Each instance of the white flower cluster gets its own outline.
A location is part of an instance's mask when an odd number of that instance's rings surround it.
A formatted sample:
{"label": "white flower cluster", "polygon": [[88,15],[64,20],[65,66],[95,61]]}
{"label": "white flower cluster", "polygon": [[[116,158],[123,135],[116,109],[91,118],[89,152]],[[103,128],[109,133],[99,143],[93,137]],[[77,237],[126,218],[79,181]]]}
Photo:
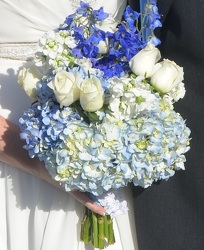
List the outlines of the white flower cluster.
{"label": "white flower cluster", "polygon": [[150,84],[145,84],[145,79],[142,75],[136,78],[131,78],[126,76],[119,78],[115,77],[110,79],[109,92],[109,96],[110,96],[108,101],[109,107],[114,117],[119,120],[124,120],[128,121],[138,116],[142,112],[147,112],[154,109],[155,103],[158,102],[159,94],[155,94],[151,92]]}
{"label": "white flower cluster", "polygon": [[104,193],[97,197],[97,200],[101,206],[105,207],[106,209],[107,214],[111,215],[112,218],[124,213],[128,211],[128,208],[126,198],[123,193],[120,189],[114,189],[116,190],[111,190],[106,193]]}
{"label": "white flower cluster", "polygon": [[72,56],[70,52],[70,49],[76,46],[75,39],[71,35],[69,30],[62,30],[57,32],[53,31],[48,32],[44,34],[42,38],[39,41],[38,48],[38,52],[36,55],[39,61],[38,64],[39,65],[43,64],[44,65],[52,67],[56,69],[64,68],[65,66],[69,66],[71,62],[72,64],[75,60]]}

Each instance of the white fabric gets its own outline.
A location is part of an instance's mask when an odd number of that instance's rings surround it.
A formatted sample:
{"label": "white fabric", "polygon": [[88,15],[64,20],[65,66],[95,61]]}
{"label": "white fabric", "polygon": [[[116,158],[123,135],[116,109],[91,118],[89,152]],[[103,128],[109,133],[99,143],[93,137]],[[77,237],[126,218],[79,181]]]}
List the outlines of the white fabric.
{"label": "white fabric", "polygon": [[[0,35],[0,42],[30,42],[37,41],[41,37],[43,33],[49,30],[53,30],[63,23],[66,16],[74,11],[74,6],[73,2],[77,0],[71,0],[69,3],[69,0],[25,0],[0,0]],[[97,9],[103,6],[106,12],[111,14],[118,19],[120,19],[125,5],[126,5],[126,0],[99,0],[95,1],[91,0],[93,9]],[[88,0],[85,2],[89,2]]]}
{"label": "white fabric", "polygon": [[[80,222],[82,218],[84,209],[82,205],[76,201],[67,193],[60,191],[41,180],[0,162],[0,250],[90,250],[94,248],[87,246],[85,248],[83,243],[79,241]],[[68,14],[73,12],[73,4],[67,0],[0,0],[0,43],[11,42],[36,42],[43,33],[47,31],[58,27],[64,20]],[[16,123],[24,110],[30,104],[30,100],[16,82],[17,72],[23,62],[19,61],[0,59],[0,115],[1,115]],[[108,247],[107,250],[137,250],[137,245],[131,193],[129,189],[125,188],[129,209],[128,213],[117,217],[114,224],[116,237],[116,243],[112,246]],[[98,8],[104,5],[106,11],[119,18],[126,4],[126,0],[91,0],[94,8]]]}

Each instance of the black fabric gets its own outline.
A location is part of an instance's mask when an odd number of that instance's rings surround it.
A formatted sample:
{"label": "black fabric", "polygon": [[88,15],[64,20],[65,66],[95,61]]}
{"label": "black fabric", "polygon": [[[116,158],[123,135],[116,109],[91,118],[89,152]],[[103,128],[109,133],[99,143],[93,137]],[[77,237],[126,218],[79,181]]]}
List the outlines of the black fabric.
{"label": "black fabric", "polygon": [[186,96],[176,104],[175,109],[182,114],[186,121],[192,132],[191,149],[187,154],[186,170],[177,172],[168,182],[162,181],[145,190],[134,186],[134,197],[136,222],[139,246],[140,250],[204,250],[204,0],[158,0],[159,13],[163,13],[163,27],[158,33],[162,41],[160,48],[163,57],[174,61],[179,65],[184,67],[184,73],[186,92]]}
{"label": "black fabric", "polygon": [[139,11],[139,5],[140,7],[139,2],[139,0],[128,0],[128,5],[129,5],[135,10]]}

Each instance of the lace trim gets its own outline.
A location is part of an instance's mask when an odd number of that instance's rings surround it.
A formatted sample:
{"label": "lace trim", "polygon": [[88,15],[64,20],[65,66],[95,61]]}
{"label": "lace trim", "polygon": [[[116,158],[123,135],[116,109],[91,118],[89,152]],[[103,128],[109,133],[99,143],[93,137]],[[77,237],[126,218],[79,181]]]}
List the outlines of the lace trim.
{"label": "lace trim", "polygon": [[37,43],[0,43],[0,59],[19,60],[25,61],[29,61],[33,60],[35,52],[36,52],[37,48]]}
{"label": "lace trim", "polygon": [[[77,7],[79,7],[80,3],[81,0],[69,0],[71,5],[74,11],[75,10],[76,10]],[[97,0],[83,0],[83,2],[91,4],[89,5],[91,6],[93,5],[96,4]]]}

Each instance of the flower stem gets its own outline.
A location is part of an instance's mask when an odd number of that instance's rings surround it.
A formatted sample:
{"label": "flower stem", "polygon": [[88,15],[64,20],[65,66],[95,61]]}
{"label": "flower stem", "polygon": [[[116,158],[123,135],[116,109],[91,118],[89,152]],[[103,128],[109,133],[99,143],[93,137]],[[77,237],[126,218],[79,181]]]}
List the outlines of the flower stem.
{"label": "flower stem", "polygon": [[81,222],[81,226],[80,239],[82,241],[84,241],[84,237],[85,225],[87,217],[86,214]]}
{"label": "flower stem", "polygon": [[100,249],[104,249],[105,244],[104,229],[104,220],[103,216],[99,216],[98,219],[99,233],[99,237],[98,235],[99,239],[99,247]]}
{"label": "flower stem", "polygon": [[82,235],[81,240],[86,244],[88,244],[90,241],[90,233],[91,225],[90,214],[90,210],[88,209],[86,209],[86,213],[84,218],[82,222],[83,222],[83,232],[81,233]]}
{"label": "flower stem", "polygon": [[109,215],[108,217],[108,245],[114,244],[115,242],[115,238],[113,228],[113,221]]}
{"label": "flower stem", "polygon": [[91,245],[95,248],[101,249],[104,249],[105,245],[110,245],[115,243],[115,240],[113,226],[113,221],[109,215],[102,216],[97,214],[86,208],[84,217],[82,221],[81,222],[81,227],[80,240],[86,244],[93,244]]}
{"label": "flower stem", "polygon": [[92,213],[92,218],[93,226],[92,233],[93,235],[92,239],[93,237],[92,241],[92,245],[96,248],[100,247],[99,246],[98,235],[98,221],[97,214],[93,212]]}
{"label": "flower stem", "polygon": [[105,238],[108,238],[108,216],[104,216],[104,234]]}

